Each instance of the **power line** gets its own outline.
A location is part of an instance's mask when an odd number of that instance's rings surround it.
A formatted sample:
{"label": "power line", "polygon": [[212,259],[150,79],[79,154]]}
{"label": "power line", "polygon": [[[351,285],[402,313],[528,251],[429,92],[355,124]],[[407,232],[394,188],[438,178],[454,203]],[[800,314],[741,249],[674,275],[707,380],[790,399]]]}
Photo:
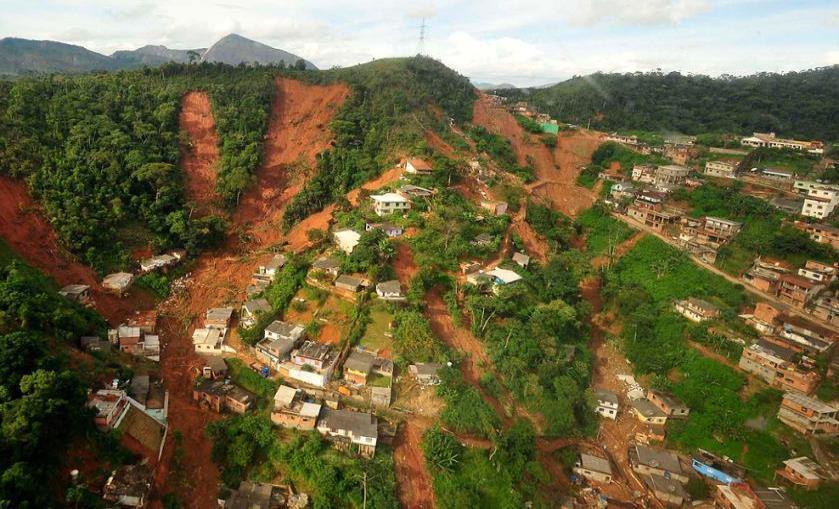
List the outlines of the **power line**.
{"label": "power line", "polygon": [[419,37],[417,50],[417,54],[423,54],[425,50],[426,25],[426,18],[423,16],[421,24],[419,28]]}

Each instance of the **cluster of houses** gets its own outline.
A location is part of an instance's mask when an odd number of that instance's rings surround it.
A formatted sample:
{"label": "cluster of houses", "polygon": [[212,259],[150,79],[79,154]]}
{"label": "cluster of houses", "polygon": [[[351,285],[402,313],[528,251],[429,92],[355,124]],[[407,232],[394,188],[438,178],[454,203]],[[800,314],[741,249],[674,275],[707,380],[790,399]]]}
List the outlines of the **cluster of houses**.
{"label": "cluster of houses", "polygon": [[743,281],[765,293],[776,296],[781,301],[794,307],[808,312],[817,318],[829,323],[839,323],[839,301],[835,292],[831,287],[831,283],[836,280],[839,267],[814,260],[809,260],[796,271],[789,265],[784,262],[758,258],[742,277]]}
{"label": "cluster of houses", "polygon": [[211,308],[206,311],[203,318],[203,326],[195,329],[192,335],[192,341],[195,352],[204,355],[220,355],[224,354],[235,353],[234,349],[225,343],[232,323],[234,311],[232,307],[220,307],[216,308]]}
{"label": "cluster of houses", "polygon": [[[160,339],[157,332],[158,320],[158,313],[154,310],[137,313],[117,328],[108,330],[108,340],[115,349],[138,357],[142,357],[155,362],[159,362],[160,356]],[[102,348],[91,338],[82,338],[83,347],[89,350]]]}
{"label": "cluster of houses", "polygon": [[820,141],[803,141],[791,139],[779,138],[774,132],[764,133],[754,132],[752,136],[742,138],[740,141],[741,145],[753,147],[757,148],[761,147],[781,149],[789,149],[809,152],[815,154],[823,154],[824,150],[824,143]]}
{"label": "cluster of houses", "polygon": [[660,154],[670,159],[677,164],[683,165],[687,163],[688,159],[694,156],[698,153],[694,145],[696,138],[695,136],[680,135],[675,134],[667,136],[664,140],[663,145],[655,146],[642,142],[635,135],[622,135],[616,132],[605,135],[605,141],[615,142],[627,146],[640,153],[645,155],[656,154]]}
{"label": "cluster of houses", "polygon": [[[180,262],[186,256],[186,252],[182,250],[175,250],[170,253],[152,256],[139,261],[140,274],[152,272],[160,270],[164,270]],[[102,282],[102,286],[106,290],[122,296],[128,290],[135,279],[135,274],[127,272],[117,272],[106,275]]]}

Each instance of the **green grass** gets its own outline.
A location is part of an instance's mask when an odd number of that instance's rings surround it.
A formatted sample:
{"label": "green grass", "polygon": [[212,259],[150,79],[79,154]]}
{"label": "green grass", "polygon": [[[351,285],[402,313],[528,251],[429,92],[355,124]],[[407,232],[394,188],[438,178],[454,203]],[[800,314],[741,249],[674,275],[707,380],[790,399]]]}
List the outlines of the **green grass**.
{"label": "green grass", "polygon": [[392,339],[386,335],[390,333],[390,324],[393,319],[393,315],[388,310],[385,303],[378,302],[370,308],[370,319],[360,344],[368,349],[375,350],[381,350],[391,345]]}
{"label": "green grass", "polygon": [[623,222],[613,218],[605,208],[597,205],[582,212],[576,219],[576,223],[583,228],[588,252],[592,257],[602,254],[607,251],[610,245],[616,245],[630,237],[636,231]]}
{"label": "green grass", "polygon": [[241,360],[234,358],[225,359],[228,365],[228,373],[233,383],[253,393],[257,396],[257,407],[261,410],[270,409],[275,394],[279,385],[277,382],[265,378],[254,371]]}
{"label": "green grass", "polygon": [[802,177],[808,176],[813,172],[815,165],[818,160],[816,156],[797,151],[789,150],[767,149],[762,151],[762,155],[754,160],[754,166],[776,168],[789,170],[795,172],[797,176]]}

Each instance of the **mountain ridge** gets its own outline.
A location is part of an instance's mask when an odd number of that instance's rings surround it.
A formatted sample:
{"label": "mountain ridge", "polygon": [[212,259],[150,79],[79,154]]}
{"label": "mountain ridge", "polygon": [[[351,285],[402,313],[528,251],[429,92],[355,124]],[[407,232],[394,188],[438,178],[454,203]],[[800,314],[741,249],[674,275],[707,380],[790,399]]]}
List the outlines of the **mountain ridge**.
{"label": "mountain ridge", "polygon": [[233,65],[244,63],[295,65],[299,60],[303,61],[306,69],[318,69],[313,63],[295,54],[249,39],[238,34],[228,34],[207,48],[189,49],[174,49],[161,45],[146,45],[133,50],[118,50],[108,56],[88,49],[83,46],[48,40],[36,40],[12,37],[0,38],[0,77],[12,77],[56,73],[75,74],[88,72],[121,70],[147,66],[154,67],[170,62],[187,63],[194,59],[200,62],[217,62]]}

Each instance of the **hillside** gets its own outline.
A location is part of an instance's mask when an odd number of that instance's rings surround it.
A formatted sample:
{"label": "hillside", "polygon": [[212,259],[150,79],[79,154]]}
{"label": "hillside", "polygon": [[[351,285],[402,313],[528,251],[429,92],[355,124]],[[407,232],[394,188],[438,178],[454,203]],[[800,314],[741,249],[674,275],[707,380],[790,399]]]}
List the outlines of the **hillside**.
{"label": "hillside", "polygon": [[[303,58],[294,54],[248,39],[237,34],[230,34],[219,40],[204,52],[201,57],[201,62],[218,63],[223,63],[231,65],[237,65],[241,63],[255,63],[263,65],[284,64],[290,66]],[[306,69],[317,69],[312,63],[304,60]]]}
{"label": "hillside", "polygon": [[2,38],[0,42],[0,77],[17,76],[36,74],[44,74],[57,72],[74,73],[80,73],[98,70],[109,70],[114,69],[119,65],[111,58],[75,45],[52,41],[39,41],[14,38]]}
{"label": "hillside", "polygon": [[785,136],[829,140],[839,140],[839,125],[834,121],[839,115],[839,66],[782,74],[763,73],[745,77],[728,77],[712,78],[707,76],[657,73],[597,74],[573,78],[547,88],[500,91],[513,100],[528,100],[544,111],[564,121],[586,126],[590,120],[592,129],[609,131],[626,129],[656,131],[675,131],[687,134],[710,132],[749,133],[753,131],[773,131]]}

